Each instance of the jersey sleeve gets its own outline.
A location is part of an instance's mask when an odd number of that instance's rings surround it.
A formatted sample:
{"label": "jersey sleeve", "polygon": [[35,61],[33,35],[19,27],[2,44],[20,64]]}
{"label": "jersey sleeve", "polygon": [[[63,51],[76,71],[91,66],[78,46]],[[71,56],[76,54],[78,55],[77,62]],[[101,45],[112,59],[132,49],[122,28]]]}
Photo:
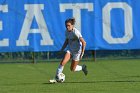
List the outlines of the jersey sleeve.
{"label": "jersey sleeve", "polygon": [[81,33],[76,29],[75,32],[75,34],[78,39],[82,37]]}

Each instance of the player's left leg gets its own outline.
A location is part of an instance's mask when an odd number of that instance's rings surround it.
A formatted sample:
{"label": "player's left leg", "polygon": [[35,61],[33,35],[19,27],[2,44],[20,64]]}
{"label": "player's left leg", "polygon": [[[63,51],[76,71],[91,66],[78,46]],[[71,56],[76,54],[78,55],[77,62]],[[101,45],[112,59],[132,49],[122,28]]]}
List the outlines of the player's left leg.
{"label": "player's left leg", "polygon": [[79,61],[72,60],[71,67],[70,66],[71,71],[81,71],[82,70],[82,66],[78,65],[79,63]]}
{"label": "player's left leg", "polygon": [[83,66],[78,65],[80,60],[80,53],[76,53],[78,54],[74,54],[72,55],[72,59],[71,68],[70,66],[71,71],[81,71],[82,70],[86,76],[88,74],[87,67],[86,65],[81,65]]}
{"label": "player's left leg", "polygon": [[72,60],[71,67],[70,66],[71,71],[75,71],[73,72],[77,71],[81,71],[82,70],[86,76],[88,73],[87,66],[85,64],[81,66],[77,64],[79,64],[79,61]]}

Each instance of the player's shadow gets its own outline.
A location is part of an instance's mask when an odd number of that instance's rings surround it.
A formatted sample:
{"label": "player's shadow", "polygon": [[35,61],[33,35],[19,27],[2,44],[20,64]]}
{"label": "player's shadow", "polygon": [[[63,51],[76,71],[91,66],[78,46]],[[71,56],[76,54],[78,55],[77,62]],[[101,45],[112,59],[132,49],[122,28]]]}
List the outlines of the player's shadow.
{"label": "player's shadow", "polygon": [[114,82],[119,83],[127,83],[140,82],[140,81],[130,80],[119,80],[121,81],[115,80],[117,81],[113,80],[115,81],[111,80],[113,81],[108,80],[106,81],[80,81],[76,82],[78,81],[74,82],[63,82],[66,83],[112,83],[110,82],[114,83],[112,82],[116,83]]}
{"label": "player's shadow", "polygon": [[[112,83],[110,82],[114,83],[112,82],[116,83],[114,82],[119,83],[127,83],[140,82],[140,80],[135,80],[131,79],[133,80],[105,80],[91,81],[77,81],[73,82],[75,81],[69,82],[67,82],[67,81],[63,83]],[[122,77],[125,78],[129,78],[127,77],[132,78],[140,78],[139,74],[138,76],[132,76]]]}
{"label": "player's shadow", "polygon": [[[71,81],[67,82],[69,81],[63,82],[63,84],[75,84],[86,83],[84,84],[93,83],[129,83],[140,82],[140,81],[132,80],[111,80],[113,81],[109,80],[106,80],[102,81]],[[42,83],[45,84],[53,84],[51,83]]]}

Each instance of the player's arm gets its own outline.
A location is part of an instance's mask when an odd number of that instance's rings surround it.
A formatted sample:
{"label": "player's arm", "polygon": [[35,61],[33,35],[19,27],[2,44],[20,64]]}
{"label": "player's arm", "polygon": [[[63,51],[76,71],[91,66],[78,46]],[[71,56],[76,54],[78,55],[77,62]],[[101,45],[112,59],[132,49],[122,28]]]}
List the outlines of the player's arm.
{"label": "player's arm", "polygon": [[82,51],[80,57],[81,59],[83,57],[86,45],[86,44],[85,40],[81,37],[80,36],[80,40],[82,43]]}
{"label": "player's arm", "polygon": [[61,49],[62,52],[66,47],[68,44],[68,39],[66,39]]}

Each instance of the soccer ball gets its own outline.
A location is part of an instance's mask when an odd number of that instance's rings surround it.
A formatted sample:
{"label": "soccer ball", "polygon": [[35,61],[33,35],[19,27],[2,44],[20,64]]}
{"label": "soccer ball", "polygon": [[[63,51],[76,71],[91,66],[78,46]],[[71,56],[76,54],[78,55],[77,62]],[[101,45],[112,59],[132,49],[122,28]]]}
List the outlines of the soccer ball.
{"label": "soccer ball", "polygon": [[65,74],[61,73],[59,73],[56,77],[56,81],[61,83],[62,82],[66,81],[65,80]]}

